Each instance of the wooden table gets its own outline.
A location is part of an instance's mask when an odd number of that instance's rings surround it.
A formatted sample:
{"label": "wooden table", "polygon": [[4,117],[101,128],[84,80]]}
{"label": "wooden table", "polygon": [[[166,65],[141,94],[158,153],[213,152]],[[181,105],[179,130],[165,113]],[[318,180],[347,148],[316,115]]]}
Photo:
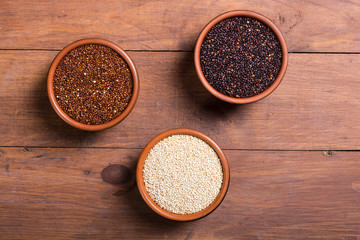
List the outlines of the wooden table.
{"label": "wooden table", "polygon": [[[142,239],[360,239],[360,70],[360,1],[264,1],[260,0],[248,1],[225,0],[213,1],[133,1],[72,1],[0,1],[0,193],[0,239]],[[228,193],[220,207],[210,215],[198,221],[184,223],[171,221],[157,215],[146,206],[140,196],[132,175],[129,183],[121,185],[110,184],[101,178],[102,169],[110,165],[116,169],[117,163],[130,168],[133,173],[141,150],[154,136],[166,130],[181,127],[193,128],[211,136],[225,151],[231,168],[231,181]],[[289,50],[289,66],[283,82],[270,96],[256,103],[245,105],[232,105],[219,101],[207,92],[196,76],[193,60],[193,49],[198,34],[210,19],[224,12],[238,9],[257,11],[275,22],[284,34]],[[63,47],[76,40],[91,37],[104,38],[117,44],[126,50],[137,66],[141,82],[139,99],[132,113],[120,125],[101,132],[83,132],[70,127],[56,115],[47,98],[46,85],[47,72],[52,60]]]}

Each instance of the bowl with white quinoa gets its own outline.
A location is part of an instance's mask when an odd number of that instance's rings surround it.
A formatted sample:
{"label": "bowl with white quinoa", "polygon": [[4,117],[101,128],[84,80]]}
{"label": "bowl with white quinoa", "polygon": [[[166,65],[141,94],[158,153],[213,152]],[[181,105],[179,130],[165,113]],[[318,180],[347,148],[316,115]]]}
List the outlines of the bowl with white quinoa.
{"label": "bowl with white quinoa", "polygon": [[144,149],[141,154],[138,162],[136,174],[137,183],[141,196],[149,207],[157,213],[162,216],[169,219],[179,221],[189,221],[201,218],[207,215],[213,211],[219,206],[226,194],[229,183],[229,168],[228,163],[224,154],[220,147],[208,136],[198,131],[182,128],[184,129],[174,129],[163,132],[150,141]]}

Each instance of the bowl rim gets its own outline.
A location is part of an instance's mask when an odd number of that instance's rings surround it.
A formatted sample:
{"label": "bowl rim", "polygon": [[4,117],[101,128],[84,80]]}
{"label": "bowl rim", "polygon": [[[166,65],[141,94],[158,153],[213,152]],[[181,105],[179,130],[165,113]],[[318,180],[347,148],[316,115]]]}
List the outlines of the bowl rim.
{"label": "bowl rim", "polygon": [[[111,127],[117,124],[127,117],[134,107],[138,97],[139,91],[139,78],[137,70],[133,62],[126,52],[121,48],[117,45],[109,41],[104,39],[94,38],[88,38],[84,39],[78,40],[68,45],[59,52],[52,62],[48,73],[47,84],[47,90],[49,99],[51,104],[55,111],[65,122],[74,127],[82,130],[89,131],[97,131],[106,129]],[[124,60],[127,64],[130,69],[132,75],[133,83],[133,90],[132,95],[127,107],[125,109],[120,115],[108,122],[102,124],[94,125],[90,125],[78,122],[67,115],[61,108],[57,102],[54,92],[53,86],[53,82],[55,71],[60,61],[67,53],[76,48],[83,45],[87,45],[90,44],[94,44],[103,45],[109,47],[113,50],[117,52]]]}
{"label": "bowl rim", "polygon": [[[288,49],[284,38],[281,32],[277,26],[270,20],[264,16],[260,14],[253,11],[243,10],[236,10],[223,13],[211,20],[203,29],[199,35],[195,46],[194,53],[194,59],[196,71],[199,79],[206,89],[212,94],[216,97],[222,100],[230,103],[241,104],[249,103],[257,101],[264,98],[273,92],[278,86],[282,80],[285,74],[287,68],[288,62]],[[209,84],[204,75],[201,68],[200,59],[200,54],[201,46],[205,37],[211,28],[216,24],[223,20],[232,17],[248,17],[253,18],[261,22],[269,27],[274,32],[278,39],[280,43],[282,55],[282,63],[279,74],[272,84],[264,91],[258,94],[251,97],[241,98],[236,98],[225,95],[219,92]]]}
{"label": "bowl rim", "polygon": [[[153,138],[145,147],[140,155],[136,170],[136,180],[139,191],[146,204],[154,211],[158,214],[166,218],[177,221],[190,221],[199,219],[206,216],[212,212],[220,205],[224,198],[227,192],[229,186],[230,178],[230,174],[229,165],[225,155],[219,146],[208,136],[201,132],[192,129],[184,128],[178,128],[165,131]],[[189,135],[197,137],[201,139],[210,145],[214,149],[218,156],[221,162],[223,171],[223,181],[222,186],[218,195],[211,205],[204,209],[198,212],[191,214],[184,214],[186,215],[172,213],[162,208],[153,201],[150,196],[146,190],[145,185],[143,179],[143,167],[147,156],[151,149],[160,141],[166,137],[180,134]]]}

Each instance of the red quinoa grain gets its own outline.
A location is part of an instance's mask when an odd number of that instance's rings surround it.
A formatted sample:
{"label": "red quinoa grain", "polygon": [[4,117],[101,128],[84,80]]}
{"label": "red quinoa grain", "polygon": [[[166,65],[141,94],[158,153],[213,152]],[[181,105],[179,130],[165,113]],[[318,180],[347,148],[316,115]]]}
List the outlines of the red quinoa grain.
{"label": "red quinoa grain", "polygon": [[131,72],[129,66],[117,52],[107,46],[96,44],[86,44],[78,47],[72,50],[63,57],[59,63],[55,71],[53,85],[55,97],[61,109],[70,117],[78,122],[91,125],[96,125],[108,122],[120,115],[126,108],[132,96],[133,86],[133,81]]}

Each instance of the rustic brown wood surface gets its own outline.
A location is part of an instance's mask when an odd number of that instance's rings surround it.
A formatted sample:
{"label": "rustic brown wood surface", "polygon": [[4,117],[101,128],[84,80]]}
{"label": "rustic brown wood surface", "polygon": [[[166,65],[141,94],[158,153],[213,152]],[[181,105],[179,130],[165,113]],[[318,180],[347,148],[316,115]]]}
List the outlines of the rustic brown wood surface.
{"label": "rustic brown wood surface", "polygon": [[167,238],[172,239],[232,239],[257,238],[264,239],[293,238],[304,239],[308,237],[332,239],[355,239],[359,236],[360,206],[359,152],[340,152],[262,151],[251,151],[231,150],[225,151],[231,168],[231,181],[227,196],[219,208],[206,218],[194,222],[184,223],[173,222],[158,216],[147,207],[141,198],[135,185],[134,176],[126,185],[111,185],[102,181],[100,177],[102,170],[110,164],[121,164],[134,171],[141,149],[136,149],[27,148],[0,148],[0,153],[3,160],[0,164],[2,191],[0,198],[0,215],[2,238],[30,238],[45,239],[52,238],[64,239],[72,237],[107,239],[105,238],[130,239],[138,238],[155,239]]}
{"label": "rustic brown wood surface", "polygon": [[288,43],[290,51],[360,52],[359,36],[360,26],[360,2],[356,0],[342,1],[331,0],[315,1],[282,1],[272,0],[268,1],[256,0],[237,1],[239,0],[199,1],[188,0],[182,1],[135,1],[131,0],[119,1],[115,0],[67,1],[10,1],[1,0],[0,5],[0,31],[1,37],[0,48],[11,49],[61,49],[70,42],[83,38],[92,37],[99,37],[111,40],[126,49],[151,50],[192,50],[195,44],[194,40],[202,29],[211,19],[224,12],[232,10],[251,10],[261,13],[276,23],[283,33]]}
{"label": "rustic brown wood surface", "polygon": [[293,150],[360,150],[360,104],[358,92],[360,88],[359,76],[355,74],[359,69],[360,55],[355,54],[290,54],[288,71],[283,81],[275,92],[263,100],[253,104],[239,106],[221,102],[208,93],[197,78],[195,71],[191,52],[128,52],[138,67],[140,79],[140,94],[135,108],[128,118],[114,128],[101,132],[93,133],[77,131],[61,120],[53,110],[47,97],[46,86],[47,70],[57,51],[21,51],[21,60],[18,56],[19,51],[0,51],[0,69],[4,86],[0,90],[0,111],[4,114],[0,115],[0,132],[4,137],[0,139],[0,146],[101,147],[141,148],[157,134],[168,129],[179,127],[187,127],[197,129],[215,138],[223,149],[270,149]]}
{"label": "rustic brown wood surface", "polygon": [[[139,1],[20,1],[0,1],[0,239],[280,239],[360,239],[360,69],[360,1],[317,1]],[[277,24],[284,35],[289,47],[289,66],[283,82],[270,96],[256,103],[239,106],[221,102],[208,94],[195,75],[192,50],[198,34],[208,21],[223,12],[237,9],[254,10],[266,16]],[[135,184],[134,170],[142,148],[156,135],[166,130],[178,127],[187,127],[201,131],[210,136],[224,149],[230,165],[231,177],[229,191],[220,207],[208,216],[198,221],[183,223],[166,220],[150,210],[141,198]],[[56,115],[47,98],[46,87],[47,72],[52,60],[63,47],[73,41],[89,37],[98,37],[112,41],[126,49],[138,68],[140,79],[140,93],[138,101],[129,117],[113,128],[96,133],[79,131],[67,125]],[[121,179],[120,166],[126,166],[130,173]],[[105,167],[111,175],[101,174]]]}

